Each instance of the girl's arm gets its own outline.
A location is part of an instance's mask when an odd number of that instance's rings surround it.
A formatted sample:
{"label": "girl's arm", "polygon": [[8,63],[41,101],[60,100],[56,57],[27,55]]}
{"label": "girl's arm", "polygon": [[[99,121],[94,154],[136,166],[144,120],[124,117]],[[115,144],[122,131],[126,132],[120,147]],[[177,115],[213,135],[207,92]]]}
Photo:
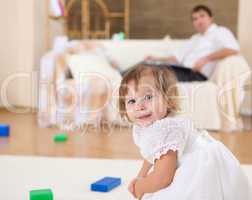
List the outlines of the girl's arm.
{"label": "girl's arm", "polygon": [[152,166],[153,165],[146,160],[145,161],[144,159],[143,164],[137,176],[138,178],[142,178],[147,176],[148,173]]}
{"label": "girl's arm", "polygon": [[170,150],[167,154],[163,155],[160,159],[156,160],[154,165],[154,169],[150,174],[143,178],[138,180],[135,184],[135,194],[137,198],[141,199],[142,196],[146,193],[153,193],[158,191],[166,187],[171,184],[172,181],[175,174],[176,169],[177,157],[177,152],[171,151]]}
{"label": "girl's arm", "polygon": [[153,165],[146,160],[144,160],[141,168],[136,178],[133,179],[129,185],[128,189],[132,194],[135,198],[136,197],[135,192],[135,184],[137,181],[138,180],[142,178],[147,176],[148,173],[152,166]]}

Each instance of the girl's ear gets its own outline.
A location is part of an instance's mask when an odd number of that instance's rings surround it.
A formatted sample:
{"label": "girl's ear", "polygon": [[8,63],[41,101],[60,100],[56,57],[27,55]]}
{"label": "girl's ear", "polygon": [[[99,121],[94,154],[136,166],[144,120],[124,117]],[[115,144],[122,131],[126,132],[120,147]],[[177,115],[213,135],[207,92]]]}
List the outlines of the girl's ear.
{"label": "girl's ear", "polygon": [[172,111],[168,106],[167,109],[167,117]]}
{"label": "girl's ear", "polygon": [[167,114],[170,114],[176,112],[176,104],[175,106],[173,101],[168,101],[167,104]]}

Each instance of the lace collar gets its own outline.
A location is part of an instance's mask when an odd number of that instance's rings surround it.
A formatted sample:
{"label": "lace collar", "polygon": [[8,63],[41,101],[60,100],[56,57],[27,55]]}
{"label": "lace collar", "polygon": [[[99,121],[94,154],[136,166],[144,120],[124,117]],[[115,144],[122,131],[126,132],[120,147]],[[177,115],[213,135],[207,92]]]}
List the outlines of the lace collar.
{"label": "lace collar", "polygon": [[[176,119],[181,119],[184,117],[172,116],[168,116],[159,120],[157,120],[151,124],[147,126],[143,126],[137,125],[138,124],[133,125],[133,128],[134,132],[139,133],[144,132],[142,131],[147,132],[145,131],[156,129],[154,130],[165,129],[163,128],[167,129],[168,128],[167,124],[171,125],[174,129],[174,126],[178,126],[180,124],[178,124]],[[171,122],[173,123],[170,123]]]}

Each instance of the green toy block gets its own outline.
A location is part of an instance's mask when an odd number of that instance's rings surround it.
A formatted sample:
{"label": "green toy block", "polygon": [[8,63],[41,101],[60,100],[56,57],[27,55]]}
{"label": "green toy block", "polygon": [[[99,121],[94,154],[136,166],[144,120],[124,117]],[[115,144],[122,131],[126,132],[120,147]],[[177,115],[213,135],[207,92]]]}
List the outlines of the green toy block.
{"label": "green toy block", "polygon": [[68,135],[66,134],[58,134],[54,136],[54,142],[63,142],[67,141],[68,137]]}
{"label": "green toy block", "polygon": [[43,189],[41,190],[34,190],[30,191],[30,200],[53,200],[53,193],[51,189]]}
{"label": "green toy block", "polygon": [[125,34],[122,32],[118,33],[118,35],[120,40],[124,40],[125,38]]}

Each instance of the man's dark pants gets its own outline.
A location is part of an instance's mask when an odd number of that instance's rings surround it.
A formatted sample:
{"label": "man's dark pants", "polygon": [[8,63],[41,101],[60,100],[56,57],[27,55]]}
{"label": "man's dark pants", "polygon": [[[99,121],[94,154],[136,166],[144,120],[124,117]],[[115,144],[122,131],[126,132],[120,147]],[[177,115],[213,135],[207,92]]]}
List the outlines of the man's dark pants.
{"label": "man's dark pants", "polygon": [[[195,71],[190,68],[187,68],[182,66],[167,64],[160,64],[158,65],[153,65],[151,66],[158,67],[164,66],[169,68],[173,71],[176,76],[178,81],[180,82],[184,82],[201,81],[206,81],[207,79],[208,78],[201,73]],[[121,71],[122,76],[123,75],[129,70],[124,70],[126,71]]]}

